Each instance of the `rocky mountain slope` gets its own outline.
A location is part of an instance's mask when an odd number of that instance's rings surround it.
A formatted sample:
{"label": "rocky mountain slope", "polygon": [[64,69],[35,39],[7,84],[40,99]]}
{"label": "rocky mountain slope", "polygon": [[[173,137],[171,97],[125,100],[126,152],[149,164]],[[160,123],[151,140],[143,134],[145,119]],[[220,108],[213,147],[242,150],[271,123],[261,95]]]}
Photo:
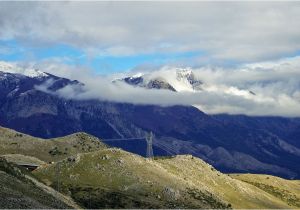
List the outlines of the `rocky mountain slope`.
{"label": "rocky mountain slope", "polygon": [[172,91],[176,91],[173,86],[168,83],[165,79],[161,78],[160,77],[151,79],[152,78],[144,78],[144,77],[140,75],[135,75],[137,76],[127,77],[122,79],[116,80],[113,81],[116,82],[124,82],[130,85],[135,86],[141,87],[149,89],[166,89]]}
{"label": "rocky mountain slope", "polygon": [[[77,134],[46,141],[23,134],[7,129],[1,129],[1,145],[7,145],[0,150],[0,154],[13,160],[14,155],[18,160],[23,157],[27,160],[41,161],[41,165],[32,172],[36,178],[50,187],[57,189],[62,193],[71,197],[79,205],[86,208],[286,208],[299,208],[300,195],[299,186],[299,181],[290,181],[271,176],[267,179],[270,185],[274,186],[275,192],[248,180],[257,180],[254,182],[264,182],[260,175],[225,175],[200,159],[189,155],[182,155],[167,157],[157,157],[152,160],[115,148],[108,148],[96,138],[85,134]],[[56,155],[42,154],[52,150],[55,144],[60,151],[63,145],[67,148],[77,146],[68,154],[58,153]],[[25,143],[16,148],[14,142],[20,142],[23,137]],[[31,149],[32,155],[29,155],[28,145],[41,152],[35,152]],[[42,161],[53,162],[50,165]],[[92,147],[89,151],[85,149]],[[54,200],[48,199],[50,203]],[[83,143],[91,147],[86,147]],[[245,176],[250,178],[242,178]]]}
{"label": "rocky mountain slope", "polygon": [[[101,138],[122,138],[143,137],[151,131],[155,134],[154,145],[154,155],[177,154],[192,154],[203,159],[223,172],[245,172],[273,174],[289,178],[300,178],[300,151],[299,138],[300,118],[254,117],[222,115],[208,115],[191,106],[175,106],[167,107],[125,104],[91,100],[72,100],[59,97],[48,92],[49,90],[56,91],[68,85],[76,85],[80,89],[84,84],[49,74],[42,76],[27,76],[23,74],[0,72],[0,125],[10,128],[38,137],[51,138],[63,136],[78,132],[85,132]],[[142,155],[146,154],[146,145],[144,141],[115,141],[108,144]],[[201,86],[201,82],[191,76],[190,72],[183,72],[178,81],[184,80],[188,87],[194,83]],[[179,85],[173,82],[172,86],[177,92]],[[161,85],[152,87],[161,88]]]}

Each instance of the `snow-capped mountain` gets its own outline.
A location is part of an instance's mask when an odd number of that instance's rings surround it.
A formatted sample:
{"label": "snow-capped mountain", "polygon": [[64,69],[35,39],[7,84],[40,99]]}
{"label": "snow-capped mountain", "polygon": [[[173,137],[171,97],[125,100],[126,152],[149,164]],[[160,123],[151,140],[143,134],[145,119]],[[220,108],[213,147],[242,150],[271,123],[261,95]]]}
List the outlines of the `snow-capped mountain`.
{"label": "snow-capped mountain", "polygon": [[150,89],[167,89],[169,90],[178,92],[183,91],[191,91],[202,90],[201,85],[203,84],[202,81],[198,80],[195,76],[191,69],[177,69],[176,71],[168,72],[169,71],[163,72],[155,72],[144,74],[140,73],[120,79],[116,80],[125,82],[130,85],[147,88]]}
{"label": "snow-capped mountain", "polygon": [[144,75],[139,74],[135,76],[126,77],[122,79],[113,82],[122,81],[120,82],[125,82],[130,85],[137,87],[141,87],[149,89],[166,89],[172,91],[176,91],[173,86],[168,83],[165,79],[160,77],[154,78],[149,78],[145,75]]}
{"label": "snow-capped mountain", "polygon": [[36,69],[24,68],[8,63],[4,62],[0,62],[0,101],[5,98],[12,98],[22,96],[29,95],[37,91],[40,86],[45,87],[49,91],[56,91],[68,85],[79,85],[80,88],[84,85],[76,80],[72,81],[65,78],[58,77],[54,75],[47,73],[41,71]]}
{"label": "snow-capped mountain", "polygon": [[176,69],[156,71],[144,74],[140,73],[126,77],[122,79],[115,80],[114,82],[118,81],[125,82],[130,85],[149,89],[166,89],[177,92],[196,92],[200,91],[213,92],[224,94],[234,95],[244,97],[246,98],[255,97],[256,94],[253,91],[239,88],[234,86],[229,86],[222,84],[215,84],[202,81],[200,76],[194,72],[191,68],[176,68]]}
{"label": "snow-capped mountain", "polygon": [[37,69],[29,68],[23,68],[18,66],[14,64],[1,61],[0,62],[0,71],[4,72],[17,74],[21,74],[25,76],[33,78],[38,78],[47,77],[50,75]]}
{"label": "snow-capped mountain", "polygon": [[[203,89],[202,87],[203,83],[200,79],[195,76],[194,72],[189,68],[185,68],[187,69],[177,69],[176,72],[176,80],[182,83],[183,84],[176,84],[178,85],[172,84],[177,87],[178,90],[183,89],[182,86],[185,86],[188,90],[193,91],[201,90]],[[172,82],[171,80],[170,82]]]}

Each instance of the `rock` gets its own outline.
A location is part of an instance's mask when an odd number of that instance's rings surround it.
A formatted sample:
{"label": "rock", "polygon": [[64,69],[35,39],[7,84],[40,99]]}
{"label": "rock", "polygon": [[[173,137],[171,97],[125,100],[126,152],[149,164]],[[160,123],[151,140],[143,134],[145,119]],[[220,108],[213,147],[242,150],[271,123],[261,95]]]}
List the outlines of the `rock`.
{"label": "rock", "polygon": [[75,158],[75,161],[77,164],[80,160],[80,154],[77,154]]}
{"label": "rock", "polygon": [[125,163],[124,162],[124,160],[120,159],[118,159],[117,162],[121,164]]}
{"label": "rock", "polygon": [[109,156],[108,155],[104,155],[103,157],[102,155],[102,160],[108,160],[109,158]]}
{"label": "rock", "polygon": [[75,162],[76,160],[76,158],[74,157],[68,157],[67,160],[69,162]]}
{"label": "rock", "polygon": [[165,187],[163,191],[164,196],[168,197],[170,199],[174,200],[178,200],[180,196],[180,194],[178,190],[174,190],[174,189],[169,187]]}
{"label": "rock", "polygon": [[76,175],[70,174],[69,178],[72,180],[77,180],[79,178],[79,174],[74,174]]}
{"label": "rock", "polygon": [[98,163],[97,163],[95,168],[98,170],[101,170],[101,165]]}

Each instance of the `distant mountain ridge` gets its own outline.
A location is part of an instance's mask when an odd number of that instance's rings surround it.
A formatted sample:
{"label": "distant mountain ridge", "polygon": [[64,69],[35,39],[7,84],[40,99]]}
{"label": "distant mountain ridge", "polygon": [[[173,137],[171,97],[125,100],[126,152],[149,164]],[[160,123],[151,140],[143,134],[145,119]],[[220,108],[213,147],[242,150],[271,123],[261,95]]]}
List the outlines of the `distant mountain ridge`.
{"label": "distant mountain ridge", "polygon": [[[49,74],[45,77],[32,77],[14,73],[0,72],[0,125],[14,129],[37,137],[50,138],[62,136],[81,131],[103,138],[144,137],[146,133],[151,131],[155,133],[154,148],[154,154],[159,155],[175,153],[180,154],[192,154],[199,157],[225,172],[245,172],[273,174],[289,178],[300,178],[300,145],[299,141],[300,119],[296,118],[257,117],[222,115],[208,115],[191,106],[178,106],[164,107],[148,105],[138,105],[108,102],[95,100],[72,100],[59,97],[36,87],[47,84],[46,89],[56,91],[68,85],[85,86],[78,81],[74,81]],[[111,144],[145,156],[145,142],[113,142]],[[201,81],[188,79],[189,72],[181,75],[190,85],[198,82],[201,88]],[[169,87],[162,83],[152,83],[151,88]],[[178,85],[171,86],[177,91]],[[141,84],[137,80],[136,85]]]}

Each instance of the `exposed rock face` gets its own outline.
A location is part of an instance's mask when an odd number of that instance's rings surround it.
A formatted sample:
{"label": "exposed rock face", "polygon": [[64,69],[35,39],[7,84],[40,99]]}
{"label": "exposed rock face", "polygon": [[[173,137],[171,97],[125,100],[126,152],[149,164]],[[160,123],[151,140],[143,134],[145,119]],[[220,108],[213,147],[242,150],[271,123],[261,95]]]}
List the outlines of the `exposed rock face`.
{"label": "exposed rock face", "polygon": [[123,82],[121,81],[125,82],[130,85],[135,86],[141,87],[149,89],[164,89],[172,91],[176,91],[172,85],[171,85],[166,81],[162,78],[146,79],[141,76],[137,76],[139,77],[127,77],[123,79],[119,80],[119,81]]}
{"label": "exposed rock face", "polygon": [[175,92],[176,91],[170,84],[165,81],[161,79],[156,79],[154,80],[150,80],[150,81],[146,86],[147,88],[152,89],[165,89],[170,90]]}
{"label": "exposed rock face", "polygon": [[[203,159],[220,169],[227,172],[240,172],[269,173],[291,178],[300,178],[300,172],[300,118],[253,117],[220,115],[210,116],[193,107],[176,106],[168,107],[134,105],[117,103],[104,102],[92,100],[79,101],[60,98],[36,87],[46,84],[48,90],[57,90],[68,85],[78,85],[79,88],[85,86],[79,82],[57,77],[52,75],[45,77],[28,77],[23,75],[0,72],[0,125],[11,128],[34,136],[46,138],[56,137],[82,131],[103,138],[144,137],[146,132],[153,131],[156,137],[154,141],[154,154],[159,155],[174,153],[183,154],[190,153]],[[143,155],[146,153],[146,142],[138,140],[129,142],[111,142],[112,145]],[[155,88],[164,87],[168,89],[173,89],[164,83],[157,81],[151,83],[150,87]],[[137,84],[141,81],[130,81]]]}
{"label": "exposed rock face", "polygon": [[[148,75],[146,75],[139,74],[131,77],[127,77],[114,81],[124,82],[130,85],[150,89],[164,89],[176,92],[177,91],[181,92],[180,91],[181,88],[177,89],[170,83],[166,80],[168,79],[158,76]],[[181,69],[176,71],[176,79],[179,84],[176,84],[180,86],[180,82],[184,86],[191,91],[192,90],[197,91],[201,91],[202,89],[203,82],[196,77],[192,71],[193,70],[187,69]]]}
{"label": "exposed rock face", "polygon": [[192,70],[190,69],[185,69],[181,70],[177,70],[176,75],[177,73],[177,80],[181,81],[182,79],[183,81],[185,80],[190,84],[193,90],[202,90],[202,89],[201,85],[202,87],[203,82],[197,79],[194,74]]}

